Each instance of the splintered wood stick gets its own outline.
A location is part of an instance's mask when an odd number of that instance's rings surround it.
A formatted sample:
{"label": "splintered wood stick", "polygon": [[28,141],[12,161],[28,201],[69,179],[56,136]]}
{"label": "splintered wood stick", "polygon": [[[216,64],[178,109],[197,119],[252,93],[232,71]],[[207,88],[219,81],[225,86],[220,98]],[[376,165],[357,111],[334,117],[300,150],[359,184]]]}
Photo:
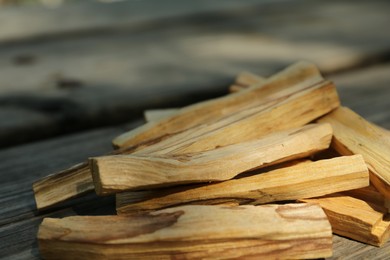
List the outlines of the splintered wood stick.
{"label": "splintered wood stick", "polygon": [[[257,138],[270,132],[299,126],[303,125],[332,110],[339,105],[339,100],[334,86],[324,81],[315,66],[305,63],[299,63],[268,79],[266,84],[253,87],[230,96],[196,104],[180,110],[179,114],[172,118],[164,119],[158,122],[150,123],[146,127],[142,127],[131,134],[127,134],[132,141],[131,137],[136,131],[141,143],[121,149],[116,153],[131,153],[138,149],[142,151],[146,149],[148,145],[153,145],[156,153],[160,152],[162,146],[166,149],[171,149],[170,153],[189,152],[193,152],[197,149],[207,148],[207,142],[215,137],[216,138],[209,149],[215,148],[219,145],[226,145],[239,142],[241,137],[244,141]],[[38,209],[49,207],[70,198],[78,196],[87,190],[79,188],[81,182],[88,191],[93,187],[91,172],[86,164],[80,170],[83,176],[75,176],[73,169],[67,170],[65,174],[54,174],[43,180],[34,183],[33,187]],[[177,129],[173,132],[184,132],[176,134],[169,132],[178,125],[180,129],[194,127],[189,134]],[[147,136],[159,136],[155,139],[149,140],[143,139],[142,134],[145,129]],[[199,136],[203,138],[198,148],[194,146]],[[221,127],[229,125],[225,135]],[[237,120],[241,121],[239,126],[233,127]],[[207,122],[216,122],[208,127]],[[248,101],[251,105],[244,105]],[[184,148],[180,144],[189,146]],[[259,113],[263,115],[252,116]],[[252,125],[254,119],[257,123]],[[120,139],[124,142],[127,138]],[[84,182],[89,179],[89,183]],[[278,102],[282,103],[279,107]],[[320,85],[316,85],[318,81]]]}
{"label": "splintered wood stick", "polygon": [[329,124],[312,125],[314,124],[275,133],[268,135],[263,138],[226,146],[212,150],[189,154],[158,156],[129,155],[97,157],[91,159],[91,167],[96,191],[99,196],[126,190],[136,190],[171,186],[179,184],[228,180],[245,171],[293,159],[304,158],[314,153],[329,148],[332,136],[332,129]]}
{"label": "splintered wood stick", "polygon": [[364,187],[369,185],[368,170],[362,156],[359,155],[347,156],[313,162],[303,162],[292,166],[280,168],[267,172],[250,176],[214,184],[203,185],[201,186],[197,185],[149,191],[117,193],[117,210],[118,214],[126,214],[159,209],[186,204],[214,204],[227,203],[240,205],[241,204],[261,204],[273,202],[315,197],[342,191]]}
{"label": "splintered wood stick", "polygon": [[331,124],[334,130],[334,137],[332,143],[332,147],[338,152],[343,155],[354,154],[362,154],[367,164],[370,171],[370,179],[373,184],[384,197],[388,200],[390,200],[390,139],[388,133],[388,131],[367,121],[348,108],[344,107],[340,107],[340,108],[318,120],[318,122],[326,122]]}
{"label": "splintered wood stick", "polygon": [[235,81],[229,88],[229,92],[232,93],[240,91],[251,86],[265,81],[266,79],[264,78],[249,72],[244,72],[246,71],[242,72],[237,76]]}
{"label": "splintered wood stick", "polygon": [[177,133],[198,125],[215,121],[238,111],[242,111],[251,108],[267,103],[271,100],[276,100],[284,97],[290,93],[293,93],[323,82],[324,80],[315,65],[305,62],[299,62],[278,73],[262,83],[242,91],[219,98],[202,102],[180,109],[180,112],[173,117],[163,119],[157,122],[150,122],[138,128],[123,134],[113,140],[114,147],[120,147],[136,145],[146,141],[155,139],[160,137]]}
{"label": "splintered wood stick", "polygon": [[183,259],[200,259],[209,258],[228,259],[235,258],[278,259],[282,258],[296,259],[328,257],[332,255],[332,241],[331,226],[320,206],[313,204],[287,204],[285,205],[248,206],[233,207],[219,206],[185,206],[157,211],[152,213],[134,216],[74,216],[61,219],[45,218],[39,229],[38,236],[40,252],[45,259]]}
{"label": "splintered wood stick", "polygon": [[378,199],[379,192],[376,196],[372,196],[374,191],[367,192],[365,189],[357,195],[357,194],[353,192],[337,193],[317,198],[305,199],[299,201],[319,204],[324,210],[332,226],[332,229],[334,233],[376,246],[382,246],[388,241],[390,234],[390,219],[387,214],[386,216],[387,210],[383,205],[383,200]]}

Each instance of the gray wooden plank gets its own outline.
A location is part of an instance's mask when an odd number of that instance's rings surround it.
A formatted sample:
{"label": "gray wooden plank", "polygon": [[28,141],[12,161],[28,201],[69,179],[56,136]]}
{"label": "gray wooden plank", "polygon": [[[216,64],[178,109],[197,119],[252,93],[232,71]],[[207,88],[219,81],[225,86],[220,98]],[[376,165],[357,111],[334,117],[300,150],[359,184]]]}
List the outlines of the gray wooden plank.
{"label": "gray wooden plank", "polygon": [[[64,132],[123,122],[141,114],[141,110],[155,107],[178,106],[204,98],[220,95],[233,76],[243,70],[249,70],[266,76],[300,59],[312,60],[326,73],[356,66],[389,50],[390,35],[383,32],[390,21],[388,14],[390,3],[386,1],[355,1],[352,7],[348,1],[301,1],[249,1],[239,4],[235,1],[228,1],[226,7],[210,1],[204,1],[187,5],[178,0],[158,5],[156,0],[151,2],[136,1],[107,5],[92,8],[88,13],[84,10],[92,3],[73,4],[62,11],[68,15],[74,13],[76,21],[87,28],[106,28],[106,30],[98,29],[89,34],[74,34],[60,38],[60,33],[41,41],[22,41],[0,46],[0,144],[9,145]],[[39,13],[40,26],[44,23],[66,27],[57,32],[79,30],[76,25],[66,25],[71,19],[64,20],[56,14],[62,10],[47,11],[47,22],[44,8]],[[81,14],[94,16],[95,11],[97,21],[80,20]],[[126,20],[125,15],[139,13],[133,20]],[[16,20],[1,18],[8,23],[17,23]],[[204,93],[197,99],[192,96],[197,93]],[[118,26],[120,30],[107,30]],[[116,8],[122,10],[115,16]],[[123,17],[125,25],[120,26]],[[57,23],[50,19],[60,19]]]}
{"label": "gray wooden plank", "polygon": [[362,243],[346,238],[335,235],[333,237],[333,248],[334,252],[333,256],[328,259],[344,259],[348,260],[363,259],[377,259],[375,260],[389,259],[390,247],[390,242],[388,242],[380,248],[369,245]]}

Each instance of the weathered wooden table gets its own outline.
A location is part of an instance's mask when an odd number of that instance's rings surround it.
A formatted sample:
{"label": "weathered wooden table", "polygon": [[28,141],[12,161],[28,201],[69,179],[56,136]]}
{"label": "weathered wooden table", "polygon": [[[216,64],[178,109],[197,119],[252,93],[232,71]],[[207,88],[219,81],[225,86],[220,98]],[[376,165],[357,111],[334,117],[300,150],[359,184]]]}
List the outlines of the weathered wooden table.
{"label": "weathered wooden table", "polygon": [[[53,172],[64,169],[89,157],[109,152],[111,139],[121,133],[142,124],[141,113],[145,108],[180,106],[226,93],[227,86],[238,72],[245,70],[267,76],[295,61],[302,59],[314,61],[326,75],[336,83],[343,103],[373,122],[390,129],[390,66],[389,62],[390,38],[388,33],[390,3],[386,1],[355,1],[351,6],[349,1],[224,1],[223,5],[214,1],[122,1],[107,5],[90,2],[71,2],[57,9],[49,9],[33,6],[7,7],[0,10],[0,145],[4,147],[0,151],[0,257],[11,259],[39,259],[36,234],[43,217],[78,215],[115,214],[113,197],[98,198],[92,194],[44,212],[36,212],[31,186],[32,182]],[[390,259],[390,242],[380,249],[334,235],[334,259]]]}

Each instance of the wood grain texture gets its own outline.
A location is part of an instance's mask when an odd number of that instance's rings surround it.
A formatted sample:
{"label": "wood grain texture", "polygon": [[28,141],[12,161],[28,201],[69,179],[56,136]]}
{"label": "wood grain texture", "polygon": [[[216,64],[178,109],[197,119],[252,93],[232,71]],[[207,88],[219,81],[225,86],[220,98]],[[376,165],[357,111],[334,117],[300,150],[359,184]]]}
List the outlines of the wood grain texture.
{"label": "wood grain texture", "polygon": [[133,258],[148,258],[152,257],[169,258],[175,257],[189,258],[217,257],[221,259],[236,257],[303,258],[314,258],[331,256],[332,248],[331,227],[323,211],[319,206],[311,204],[289,204],[281,205],[228,207],[214,206],[186,206],[163,210],[143,215],[128,217],[115,216],[83,217],[71,217],[60,219],[47,218],[43,221],[38,234],[40,250],[44,258],[82,259],[89,258],[99,259],[106,258],[124,259]]}
{"label": "wood grain texture", "polygon": [[115,147],[125,147],[132,146],[155,139],[165,135],[171,135],[199,125],[215,121],[241,111],[270,103],[269,99],[274,100],[290,95],[295,92],[298,92],[323,81],[323,79],[315,65],[305,62],[299,62],[294,64],[263,82],[245,91],[243,91],[212,100],[205,101],[182,108],[178,114],[171,118],[167,118],[157,122],[150,122],[139,128],[119,136],[112,141]]}
{"label": "wood grain texture", "polygon": [[126,190],[135,190],[173,186],[178,184],[193,183],[228,180],[243,172],[290,160],[304,158],[329,147],[332,137],[332,128],[327,124],[318,125],[312,124],[306,126],[273,133],[262,138],[230,145],[215,149],[197,153],[161,156],[146,155],[118,155],[92,158],[90,162],[96,193],[100,195],[115,193]]}
{"label": "wood grain texture", "polygon": [[369,122],[351,110],[345,107],[341,107],[328,115],[318,120],[320,122],[326,122],[331,124],[334,130],[334,138],[332,143],[332,147],[341,154],[362,154],[368,166],[371,173],[371,181],[378,190],[385,196],[387,200],[390,200],[390,140],[388,131]]}
{"label": "wood grain texture", "polygon": [[374,201],[366,196],[354,196],[354,193],[339,194],[338,193],[322,197],[302,200],[301,201],[313,203],[318,203],[323,208],[329,219],[334,233],[373,245],[378,246],[383,246],[388,240],[390,236],[390,220],[387,214],[387,210],[383,205],[383,199],[378,201]]}
{"label": "wood grain texture", "polygon": [[368,170],[361,155],[356,155],[312,162],[305,162],[295,165],[276,169],[271,171],[231,180],[215,184],[211,184],[200,186],[192,186],[150,191],[131,192],[119,193],[116,195],[117,201],[117,210],[118,214],[133,214],[139,211],[147,211],[187,204],[213,204],[228,203],[240,205],[243,204],[251,204],[255,205],[279,201],[284,201],[315,197],[342,191],[364,187],[369,185],[368,174]]}
{"label": "wood grain texture", "polygon": [[34,194],[37,208],[39,209],[43,209],[56,203],[61,202],[74,197],[80,196],[95,189],[94,188],[93,182],[88,163],[81,163],[63,171],[56,173],[55,176],[51,175],[48,176],[35,182],[33,185]]}

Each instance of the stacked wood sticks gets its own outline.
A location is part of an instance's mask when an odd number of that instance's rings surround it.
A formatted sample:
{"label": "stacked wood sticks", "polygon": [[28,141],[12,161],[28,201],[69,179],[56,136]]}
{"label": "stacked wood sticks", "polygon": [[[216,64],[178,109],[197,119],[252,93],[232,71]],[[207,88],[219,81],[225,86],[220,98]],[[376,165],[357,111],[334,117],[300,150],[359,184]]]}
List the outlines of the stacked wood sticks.
{"label": "stacked wood sticks", "polygon": [[390,220],[387,214],[390,200],[390,135],[388,131],[368,122],[346,107],[341,107],[335,85],[323,78],[315,66],[306,62],[299,62],[267,79],[248,73],[240,73],[227,96],[202,102],[179,109],[147,111],[145,125],[119,136],[112,141],[116,149],[112,154],[93,158],[81,164],[38,181],[33,185],[38,209],[43,209],[93,190],[100,196],[116,194],[117,216],[77,216],[60,219],[46,218],[40,226],[38,237],[41,253],[44,258],[70,259],[85,258],[192,258],[219,257],[318,258],[332,256],[332,232],[372,245],[381,246],[387,241],[390,234]]}

